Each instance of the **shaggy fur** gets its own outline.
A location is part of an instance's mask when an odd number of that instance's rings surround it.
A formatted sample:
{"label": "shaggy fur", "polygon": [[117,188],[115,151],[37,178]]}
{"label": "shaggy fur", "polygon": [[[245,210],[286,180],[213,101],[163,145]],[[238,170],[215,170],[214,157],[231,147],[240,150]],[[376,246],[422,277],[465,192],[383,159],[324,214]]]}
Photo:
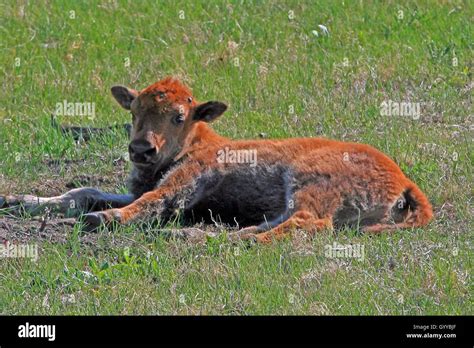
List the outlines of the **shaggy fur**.
{"label": "shaggy fur", "polygon": [[[166,220],[179,213],[188,223],[217,221],[238,226],[243,229],[235,234],[240,238],[256,240],[263,243],[286,236],[296,229],[303,229],[312,233],[328,228],[350,226],[372,233],[426,225],[432,219],[432,208],[427,198],[415,184],[409,180],[389,157],[368,145],[317,138],[302,138],[279,140],[253,140],[235,141],[216,134],[207,124],[225,112],[225,104],[218,102],[197,103],[188,88],[175,79],[167,78],[148,87],[140,92],[120,86],[112,87],[112,93],[118,102],[134,116],[129,151],[134,166],[128,183],[133,199],[112,197],[117,208],[85,214],[85,221],[91,228],[114,220],[120,223],[159,217]],[[221,161],[218,154],[225,150],[246,153],[251,150],[256,156],[253,163],[237,163],[231,160]]]}
{"label": "shaggy fur", "polygon": [[[426,225],[432,217],[432,209],[426,197],[413,182],[408,179],[390,158],[368,145],[313,138],[235,141],[217,135],[206,123],[221,115],[225,109],[220,102],[198,104],[186,87],[176,80],[169,78],[156,83],[139,93],[132,90],[125,98],[114,94],[119,103],[127,109],[127,100],[132,100],[129,106],[136,118],[131,141],[147,141],[157,152],[146,166],[135,165],[131,181],[131,192],[138,198],[128,206],[103,212],[97,220],[97,212],[91,216],[90,222],[117,220],[122,223],[159,214],[163,217],[171,217],[179,210],[189,222],[218,221],[245,227],[244,233],[262,243],[283,237],[297,227],[313,232],[326,228],[347,226],[360,226],[364,231],[373,232]],[[255,151],[258,162],[253,166],[249,163],[223,163],[217,160],[219,151],[225,149]],[[182,124],[172,123],[178,112],[185,118]]]}

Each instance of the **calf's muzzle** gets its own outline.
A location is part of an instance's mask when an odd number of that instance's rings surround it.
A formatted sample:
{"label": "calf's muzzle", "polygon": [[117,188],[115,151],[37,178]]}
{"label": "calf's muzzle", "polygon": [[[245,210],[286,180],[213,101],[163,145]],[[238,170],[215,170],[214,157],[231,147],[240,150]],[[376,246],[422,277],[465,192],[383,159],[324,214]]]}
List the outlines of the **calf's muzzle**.
{"label": "calf's muzzle", "polygon": [[131,161],[137,163],[149,163],[153,162],[153,160],[157,153],[156,147],[147,140],[143,140],[137,139],[139,140],[133,140],[129,145],[129,153]]}

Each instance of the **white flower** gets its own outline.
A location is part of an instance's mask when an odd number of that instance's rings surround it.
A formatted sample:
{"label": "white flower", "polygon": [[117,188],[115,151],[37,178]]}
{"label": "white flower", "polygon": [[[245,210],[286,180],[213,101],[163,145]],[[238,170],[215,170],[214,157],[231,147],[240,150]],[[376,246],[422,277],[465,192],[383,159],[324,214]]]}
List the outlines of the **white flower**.
{"label": "white flower", "polygon": [[324,36],[325,35],[329,35],[329,32],[326,26],[319,24],[318,26],[321,30]]}
{"label": "white flower", "polygon": [[312,30],[312,34],[316,36],[317,38],[319,36],[318,32],[316,30]]}

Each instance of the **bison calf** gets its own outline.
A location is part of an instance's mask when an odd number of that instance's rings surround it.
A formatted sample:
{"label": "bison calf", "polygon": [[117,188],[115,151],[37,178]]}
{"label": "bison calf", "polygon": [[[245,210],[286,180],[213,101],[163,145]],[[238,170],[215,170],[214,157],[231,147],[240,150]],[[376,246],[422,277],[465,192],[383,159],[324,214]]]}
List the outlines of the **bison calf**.
{"label": "bison calf", "polygon": [[[175,79],[167,78],[139,91],[120,86],[112,87],[112,94],[121,106],[132,113],[131,141],[128,149],[133,168],[129,181],[130,196],[111,195],[95,191],[91,194],[77,194],[87,201],[85,209],[102,207],[107,203],[116,208],[84,214],[84,221],[90,228],[113,221],[121,223],[158,217],[166,221],[178,213],[188,222],[215,221],[244,227],[237,234],[240,238],[266,242],[284,237],[296,229],[302,229],[312,233],[328,228],[348,226],[360,227],[363,231],[377,233],[386,230],[424,226],[432,217],[432,208],[426,197],[415,184],[408,179],[390,158],[368,145],[342,142],[319,138],[303,138],[279,140],[232,140],[216,134],[207,124],[223,114],[227,105],[214,101],[199,103],[194,99],[189,89]],[[64,202],[63,196],[54,197],[53,203]]]}

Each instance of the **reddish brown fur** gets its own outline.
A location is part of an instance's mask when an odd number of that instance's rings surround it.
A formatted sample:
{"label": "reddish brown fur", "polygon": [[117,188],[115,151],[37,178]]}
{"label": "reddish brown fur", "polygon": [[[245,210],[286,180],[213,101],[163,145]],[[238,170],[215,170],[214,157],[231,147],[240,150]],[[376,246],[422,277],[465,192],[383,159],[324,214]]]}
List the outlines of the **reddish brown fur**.
{"label": "reddish brown fur", "polygon": [[[299,228],[313,233],[336,225],[360,225],[364,231],[376,233],[386,230],[424,226],[432,217],[432,208],[426,197],[414,183],[409,180],[389,157],[368,145],[317,138],[300,138],[281,140],[230,140],[215,133],[206,123],[221,115],[226,107],[220,103],[201,104],[195,101],[189,89],[175,79],[167,78],[138,92],[118,87],[112,91],[117,100],[135,115],[132,144],[137,144],[137,153],[145,148],[150,155],[142,156],[144,163],[135,162],[130,182],[131,191],[138,198],[126,207],[86,215],[86,221],[92,225],[104,219],[108,221],[114,219],[124,224],[135,219],[170,214],[180,207],[178,201],[184,201],[184,210],[189,213],[206,212],[206,208],[216,207],[224,216],[232,210],[235,221],[258,221],[258,209],[262,206],[261,221],[246,227],[237,235],[263,242],[281,238]],[[258,165],[252,169],[248,164],[220,163],[216,159],[218,151],[226,148],[233,150],[255,150],[258,155]],[[183,123],[175,124],[179,113],[184,117]],[[274,221],[265,221],[270,215]]]}

